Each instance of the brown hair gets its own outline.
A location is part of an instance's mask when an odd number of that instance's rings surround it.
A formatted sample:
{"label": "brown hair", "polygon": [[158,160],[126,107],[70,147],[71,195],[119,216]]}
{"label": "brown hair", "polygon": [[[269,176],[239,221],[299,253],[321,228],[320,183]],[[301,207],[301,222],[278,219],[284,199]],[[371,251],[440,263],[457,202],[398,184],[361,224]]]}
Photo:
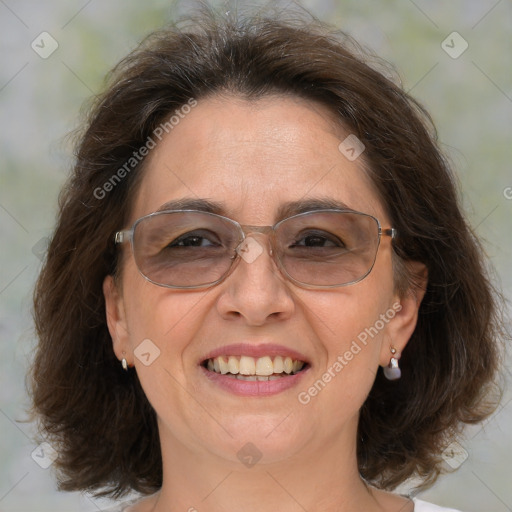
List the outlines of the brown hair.
{"label": "brown hair", "polygon": [[391,489],[415,473],[431,484],[439,473],[441,450],[463,423],[480,422],[495,406],[487,393],[495,380],[499,357],[498,342],[501,322],[496,307],[496,296],[487,276],[480,246],[462,215],[452,174],[438,148],[434,127],[423,108],[388,78],[368,64],[377,60],[362,51],[352,39],[312,19],[273,17],[220,17],[205,9],[187,22],[152,34],[114,69],[107,89],[92,108],[79,143],[74,171],[61,193],[59,219],[34,293],[35,321],[39,342],[32,370],[31,391],[42,434],[59,450],[56,465],[61,489],[94,491],[98,494],[118,496],[132,489],[144,493],[155,492],[162,484],[162,464],[155,412],[144,395],[135,371],[124,372],[114,354],[106,322],[102,283],[106,275],[115,274],[118,263],[112,234],[125,225],[144,159],[104,193],[106,184],[128,162],[163,120],[190,100],[224,92],[253,100],[276,92],[300,96],[327,105],[345,128],[365,143],[365,165],[399,234],[393,243],[396,280],[403,293],[411,283],[404,261],[419,261],[427,265],[429,280],[416,328],[401,358],[402,379],[393,383],[384,379],[380,371],[361,411],[357,446],[360,474],[376,486]]}

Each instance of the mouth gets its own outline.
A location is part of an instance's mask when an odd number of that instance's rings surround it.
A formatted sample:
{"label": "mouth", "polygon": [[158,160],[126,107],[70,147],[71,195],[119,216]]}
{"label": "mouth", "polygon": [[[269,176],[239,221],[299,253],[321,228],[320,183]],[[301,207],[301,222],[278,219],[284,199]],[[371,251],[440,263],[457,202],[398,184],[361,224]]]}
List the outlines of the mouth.
{"label": "mouth", "polygon": [[307,362],[287,356],[272,356],[268,355],[260,357],[254,357],[243,355],[223,355],[206,359],[200,365],[213,374],[218,374],[229,378],[246,381],[270,381],[284,379],[297,374],[306,370],[309,366]]}

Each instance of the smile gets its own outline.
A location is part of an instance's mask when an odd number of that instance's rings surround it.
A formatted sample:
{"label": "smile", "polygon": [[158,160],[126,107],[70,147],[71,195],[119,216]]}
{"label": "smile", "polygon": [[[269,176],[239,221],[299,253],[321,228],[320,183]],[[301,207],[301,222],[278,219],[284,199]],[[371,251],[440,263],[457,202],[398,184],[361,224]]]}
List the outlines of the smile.
{"label": "smile", "polygon": [[280,379],[287,376],[296,374],[303,370],[307,364],[303,361],[289,357],[277,356],[273,357],[267,356],[256,358],[249,356],[224,355],[205,360],[202,365],[206,369],[211,372],[223,375],[235,379],[249,381],[268,381]]}

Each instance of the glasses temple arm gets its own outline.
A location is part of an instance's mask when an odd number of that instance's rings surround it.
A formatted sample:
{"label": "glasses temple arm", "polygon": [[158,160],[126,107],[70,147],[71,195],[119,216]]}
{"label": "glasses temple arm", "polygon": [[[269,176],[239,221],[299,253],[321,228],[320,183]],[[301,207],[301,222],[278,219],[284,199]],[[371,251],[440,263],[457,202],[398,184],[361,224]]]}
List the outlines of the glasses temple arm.
{"label": "glasses temple arm", "polygon": [[390,236],[392,239],[396,237],[397,233],[397,230],[394,228],[388,228],[384,229],[381,229],[381,234],[386,236]]}
{"label": "glasses temple arm", "polygon": [[133,229],[128,229],[130,230],[122,230],[115,233],[114,239],[114,243],[116,244],[120,244],[127,241],[131,240],[131,238],[133,234]]}

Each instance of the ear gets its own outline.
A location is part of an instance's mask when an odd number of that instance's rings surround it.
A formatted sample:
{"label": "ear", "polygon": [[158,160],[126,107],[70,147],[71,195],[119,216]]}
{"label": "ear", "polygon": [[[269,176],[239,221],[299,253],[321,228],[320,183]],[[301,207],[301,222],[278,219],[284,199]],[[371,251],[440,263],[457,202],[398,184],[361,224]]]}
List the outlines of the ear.
{"label": "ear", "polygon": [[113,342],[113,349],[117,357],[120,361],[125,357],[129,365],[132,365],[128,331],[125,311],[123,299],[113,276],[109,275],[105,277],[103,284],[103,292],[105,300],[107,325]]}
{"label": "ear", "polygon": [[427,288],[428,280],[428,269],[423,263],[417,262],[407,262],[406,265],[410,274],[413,278],[411,285],[407,292],[402,296],[396,295],[394,299],[395,301],[391,307],[396,313],[394,317],[388,322],[386,332],[387,336],[382,345],[380,357],[380,366],[388,366],[391,356],[391,348],[395,348],[397,353],[395,357],[399,358],[416,327],[419,309]]}

